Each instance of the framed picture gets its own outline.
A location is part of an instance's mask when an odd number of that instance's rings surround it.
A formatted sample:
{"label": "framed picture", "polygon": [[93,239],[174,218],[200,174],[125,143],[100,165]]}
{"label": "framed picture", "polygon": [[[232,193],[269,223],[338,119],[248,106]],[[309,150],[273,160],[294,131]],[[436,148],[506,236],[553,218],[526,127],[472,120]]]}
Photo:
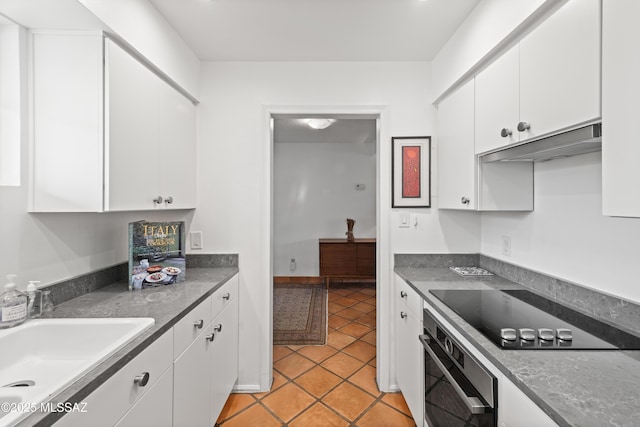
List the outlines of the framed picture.
{"label": "framed picture", "polygon": [[431,137],[425,136],[423,137],[392,137],[392,207],[421,208],[430,206],[431,197],[430,184],[431,154]]}

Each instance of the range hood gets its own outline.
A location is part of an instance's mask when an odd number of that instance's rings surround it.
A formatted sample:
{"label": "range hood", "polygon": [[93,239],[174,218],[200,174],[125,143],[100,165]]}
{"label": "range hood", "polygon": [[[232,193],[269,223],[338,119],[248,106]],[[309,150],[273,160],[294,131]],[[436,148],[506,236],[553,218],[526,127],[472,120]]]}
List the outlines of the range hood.
{"label": "range hood", "polygon": [[590,125],[572,130],[551,135],[526,142],[522,144],[480,156],[481,162],[485,163],[501,161],[544,161],[573,156],[592,152],[601,151],[601,123]]}

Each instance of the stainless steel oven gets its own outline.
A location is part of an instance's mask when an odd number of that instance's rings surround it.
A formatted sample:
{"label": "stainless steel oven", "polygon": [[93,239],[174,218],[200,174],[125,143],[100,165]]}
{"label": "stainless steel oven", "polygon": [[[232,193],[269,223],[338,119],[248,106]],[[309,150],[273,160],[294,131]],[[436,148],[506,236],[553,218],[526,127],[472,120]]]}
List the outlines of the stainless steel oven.
{"label": "stainless steel oven", "polygon": [[497,379],[463,348],[429,312],[424,310],[424,335],[419,336],[424,347],[425,379],[425,419],[429,427],[497,427]]}

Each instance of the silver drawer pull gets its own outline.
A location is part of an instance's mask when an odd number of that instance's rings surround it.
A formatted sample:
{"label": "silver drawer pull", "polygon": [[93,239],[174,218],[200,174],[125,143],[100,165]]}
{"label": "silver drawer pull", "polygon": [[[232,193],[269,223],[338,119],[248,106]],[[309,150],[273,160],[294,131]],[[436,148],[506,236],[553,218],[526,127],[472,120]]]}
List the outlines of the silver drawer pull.
{"label": "silver drawer pull", "polygon": [[204,322],[202,318],[194,323],[194,327],[198,329],[202,329],[204,324]]}
{"label": "silver drawer pull", "polygon": [[225,293],[222,298],[224,299],[222,300],[229,300],[230,298],[230,293]]}
{"label": "silver drawer pull", "polygon": [[153,199],[153,201],[154,203],[159,205],[160,204],[163,202],[163,198],[161,196],[157,196],[157,197]]}
{"label": "silver drawer pull", "polygon": [[407,314],[406,312],[402,312],[401,310],[400,315],[400,317],[403,319],[407,318]]}
{"label": "silver drawer pull", "polygon": [[166,198],[165,201],[166,204],[172,204],[173,202],[173,198],[174,197],[170,196]]}
{"label": "silver drawer pull", "polygon": [[222,330],[222,324],[219,324],[214,327],[214,331],[219,332],[223,331]]}
{"label": "silver drawer pull", "polygon": [[215,333],[211,333],[206,336],[206,340],[211,341],[209,342],[213,342],[215,338]]}
{"label": "silver drawer pull", "polygon": [[400,294],[401,298],[403,298],[407,297],[407,293],[405,291],[401,291]]}
{"label": "silver drawer pull", "polygon": [[143,387],[147,385],[150,378],[150,376],[149,372],[143,372],[142,374],[135,377],[133,383],[140,387]]}

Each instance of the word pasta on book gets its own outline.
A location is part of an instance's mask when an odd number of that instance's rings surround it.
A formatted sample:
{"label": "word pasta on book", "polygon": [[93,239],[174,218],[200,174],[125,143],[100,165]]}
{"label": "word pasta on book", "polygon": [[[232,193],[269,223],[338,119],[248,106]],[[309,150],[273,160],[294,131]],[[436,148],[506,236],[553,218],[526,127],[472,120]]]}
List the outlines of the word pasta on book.
{"label": "word pasta on book", "polygon": [[158,287],[185,281],[186,272],[185,253],[185,222],[154,222],[138,221],[129,224],[129,290],[137,290],[152,287]]}

